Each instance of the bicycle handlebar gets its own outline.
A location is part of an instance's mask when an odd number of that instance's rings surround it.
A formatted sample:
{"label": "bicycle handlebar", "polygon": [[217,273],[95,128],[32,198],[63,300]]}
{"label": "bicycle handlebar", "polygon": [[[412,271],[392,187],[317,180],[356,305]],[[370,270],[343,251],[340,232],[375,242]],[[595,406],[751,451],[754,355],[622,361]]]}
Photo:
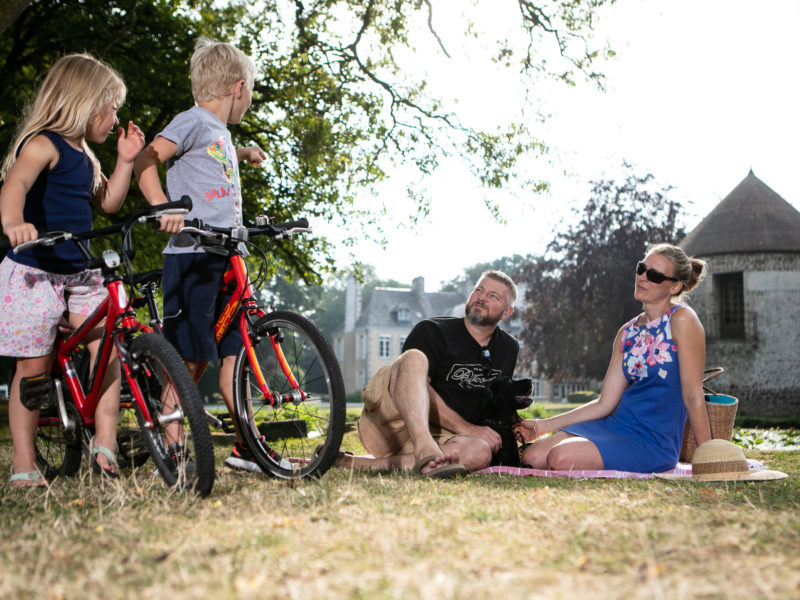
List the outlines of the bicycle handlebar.
{"label": "bicycle handlebar", "polygon": [[[25,249],[38,245],[50,246],[70,240],[79,241],[92,239],[105,236],[113,233],[129,231],[136,222],[145,222],[158,219],[165,214],[183,214],[191,210],[192,204],[190,196],[184,196],[179,200],[136,210],[122,222],[102,228],[94,229],[83,232],[72,232],[61,230],[52,230],[39,232],[39,237],[35,240],[25,242],[13,248],[15,254]],[[8,249],[10,245],[8,239],[2,239],[0,243],[0,249]],[[91,259],[91,256],[87,256],[87,261]]]}
{"label": "bicycle handlebar", "polygon": [[295,233],[302,233],[311,232],[307,218],[301,219],[278,224],[269,224],[257,227],[251,227],[237,226],[226,228],[211,226],[198,219],[187,220],[184,227],[180,229],[181,233],[193,234],[212,239],[243,241],[247,241],[250,235],[266,235],[274,239],[282,239],[290,236]]}

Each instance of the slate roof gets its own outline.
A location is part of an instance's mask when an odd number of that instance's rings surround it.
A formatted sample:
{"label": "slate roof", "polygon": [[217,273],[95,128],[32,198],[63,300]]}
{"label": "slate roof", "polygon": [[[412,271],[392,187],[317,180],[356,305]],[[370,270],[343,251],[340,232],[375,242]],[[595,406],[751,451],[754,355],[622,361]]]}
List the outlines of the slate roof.
{"label": "slate roof", "polygon": [[678,243],[689,255],[698,256],[738,253],[767,252],[800,252],[800,212],[755,176],[752,169],[745,179],[728,194],[703,220],[698,226]]}
{"label": "slate roof", "polygon": [[[356,327],[380,327],[411,326],[423,319],[436,316],[463,316],[463,311],[458,315],[454,314],[453,310],[459,303],[463,305],[464,299],[464,294],[460,292],[429,292],[421,294],[415,294],[411,289],[387,288],[375,288],[356,323]],[[408,320],[404,321],[397,320],[401,309],[408,309]]]}

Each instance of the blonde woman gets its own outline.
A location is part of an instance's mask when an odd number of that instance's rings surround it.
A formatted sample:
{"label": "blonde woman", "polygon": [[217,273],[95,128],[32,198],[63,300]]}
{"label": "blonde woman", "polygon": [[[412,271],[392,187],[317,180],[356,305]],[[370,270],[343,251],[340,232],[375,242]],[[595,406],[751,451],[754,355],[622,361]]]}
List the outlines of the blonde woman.
{"label": "blonde woman", "polygon": [[[118,158],[112,175],[106,179],[88,143],[102,143],[119,123],[115,113],[125,98],[126,88],[118,73],[102,62],[86,54],[72,54],[59,59],[46,75],[0,171],[3,183],[0,193],[0,215],[3,230],[12,247],[38,238],[38,230],[59,229],[82,231],[92,228],[92,206],[111,214],[119,209],[128,191],[135,157],[144,146],[144,135],[131,121],[126,130],[118,128]],[[4,355],[17,357],[16,371],[10,391],[9,418],[14,450],[11,481],[13,487],[46,485],[36,467],[34,438],[39,411],[30,411],[20,403],[19,384],[22,378],[48,372],[58,323],[65,311],[71,324],[78,327],[106,295],[99,272],[86,270],[82,256],[73,243],[64,243],[49,247],[37,246],[17,254],[9,253],[0,264],[0,300],[3,308],[0,320],[0,348]],[[119,396],[119,368],[110,370],[96,414],[96,434],[92,445],[93,467],[110,476],[116,476],[115,438]],[[93,342],[88,349],[95,355],[99,341]]]}
{"label": "blonde woman", "polygon": [[[666,244],[657,244],[649,249],[644,259],[637,264],[634,295],[643,305],[643,312],[620,328],[614,342],[611,360],[598,398],[569,412],[551,418],[524,420],[518,428],[518,438],[524,442],[534,441],[522,452],[522,463],[536,468],[563,470],[619,470],[639,472],[661,472],[673,468],[678,461],[687,414],[698,446],[711,438],[702,385],[705,357],[705,337],[703,328],[695,312],[680,300],[682,295],[697,286],[705,272],[705,262],[687,256],[681,248]],[[544,433],[556,432],[548,437],[536,440]]]}

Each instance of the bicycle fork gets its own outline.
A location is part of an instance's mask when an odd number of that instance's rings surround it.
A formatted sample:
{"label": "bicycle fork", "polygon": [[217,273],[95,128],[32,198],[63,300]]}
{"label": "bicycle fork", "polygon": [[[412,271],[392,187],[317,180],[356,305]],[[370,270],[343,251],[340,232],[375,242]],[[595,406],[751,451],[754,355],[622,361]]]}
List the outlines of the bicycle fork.
{"label": "bicycle fork", "polygon": [[249,335],[243,335],[245,350],[252,373],[263,396],[264,403],[275,408],[291,403],[297,405],[309,399],[310,395],[302,390],[290,368],[283,352],[279,333],[266,332],[279,365],[284,375],[292,388],[289,393],[277,395],[271,392],[260,368],[251,339]]}

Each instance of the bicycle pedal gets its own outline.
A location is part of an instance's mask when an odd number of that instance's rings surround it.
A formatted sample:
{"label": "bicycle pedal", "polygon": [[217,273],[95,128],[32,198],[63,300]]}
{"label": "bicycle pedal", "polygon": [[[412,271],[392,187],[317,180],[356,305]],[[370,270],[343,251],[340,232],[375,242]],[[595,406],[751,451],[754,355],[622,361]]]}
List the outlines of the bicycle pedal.
{"label": "bicycle pedal", "polygon": [[221,424],[221,428],[224,433],[234,433],[235,431],[232,418],[228,415],[220,417]]}
{"label": "bicycle pedal", "polygon": [[20,401],[25,408],[32,411],[37,410],[45,403],[50,400],[53,387],[53,381],[49,374],[43,373],[39,375],[24,377],[20,380]]}

